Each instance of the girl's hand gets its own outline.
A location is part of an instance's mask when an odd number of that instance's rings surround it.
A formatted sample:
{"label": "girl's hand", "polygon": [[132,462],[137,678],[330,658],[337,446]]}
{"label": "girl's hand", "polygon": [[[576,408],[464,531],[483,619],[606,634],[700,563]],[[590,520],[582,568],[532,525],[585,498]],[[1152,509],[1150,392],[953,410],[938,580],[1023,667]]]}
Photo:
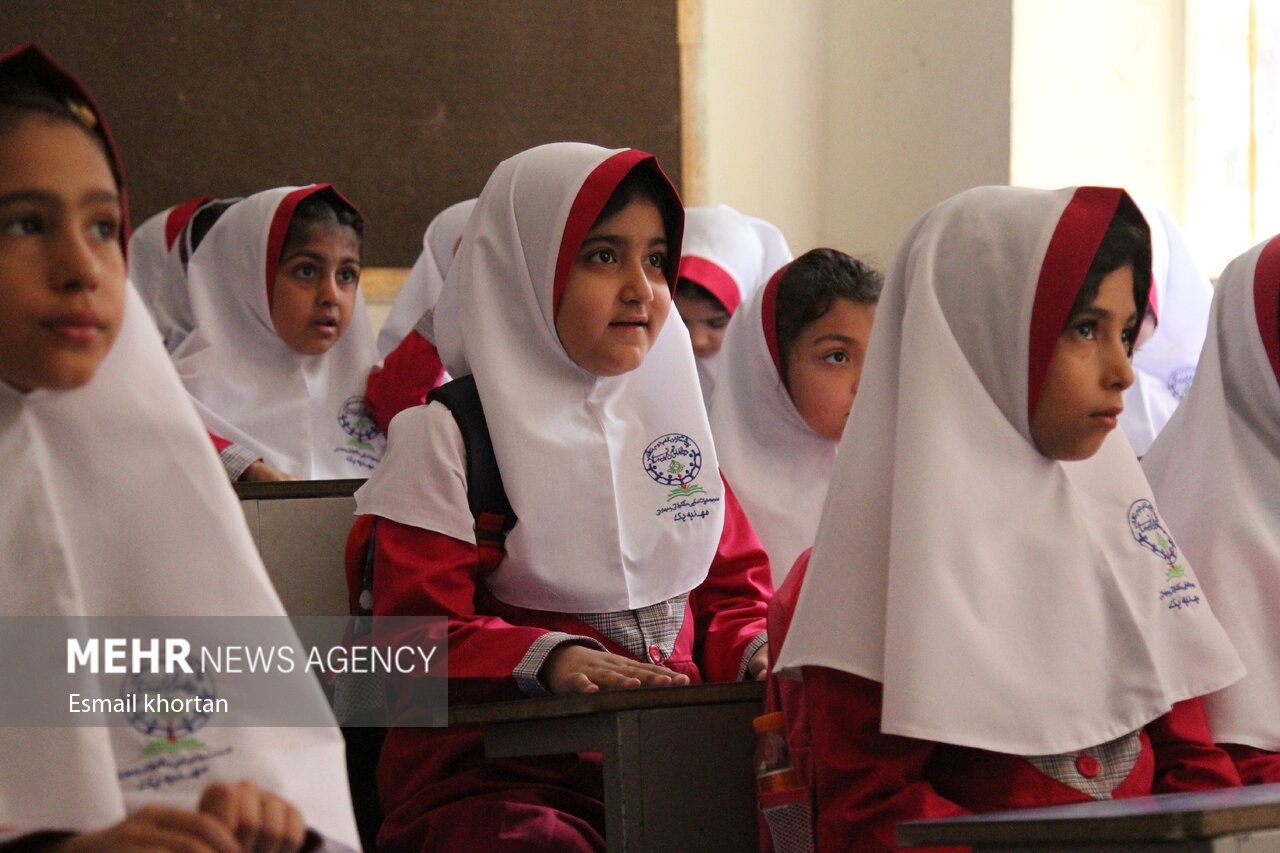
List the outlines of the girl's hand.
{"label": "girl's hand", "polygon": [[242,781],[235,784],[215,783],[206,788],[199,803],[199,814],[211,817],[228,830],[240,844],[240,849],[257,853],[292,853],[301,849],[306,837],[306,828],[300,812],[286,800],[247,781]]}
{"label": "girl's hand", "polygon": [[661,666],[643,663],[630,658],[578,645],[562,644],[550,653],[539,674],[540,680],[555,695],[596,692],[602,689],[620,689],[688,685],[689,677]]}
{"label": "girl's hand", "polygon": [[241,475],[240,480],[247,482],[259,482],[290,481],[298,479],[267,464],[261,460],[257,460],[249,465]]}
{"label": "girl's hand", "polygon": [[[242,849],[229,829],[211,816],[169,807],[146,807],[107,829],[77,835],[43,846],[31,848],[46,853],[142,853],[146,851],[166,851],[170,853],[241,853]],[[18,849],[26,849],[19,842]]]}
{"label": "girl's hand", "polygon": [[763,680],[767,677],[768,663],[768,644],[764,643],[752,656],[748,661],[747,670],[748,677],[754,680]]}

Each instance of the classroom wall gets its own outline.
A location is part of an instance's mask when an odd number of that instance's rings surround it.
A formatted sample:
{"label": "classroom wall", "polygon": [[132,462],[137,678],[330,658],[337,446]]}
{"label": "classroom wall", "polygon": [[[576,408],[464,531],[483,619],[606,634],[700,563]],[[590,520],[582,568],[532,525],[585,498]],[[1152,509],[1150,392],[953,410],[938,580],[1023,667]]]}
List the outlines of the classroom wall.
{"label": "classroom wall", "polygon": [[1012,32],[1012,0],[773,0],[704,0],[706,199],[730,204],[779,224],[797,253],[821,244],[842,248],[887,266],[910,223],[935,203],[969,186],[1008,182],[1010,157],[1010,63]]}
{"label": "classroom wall", "polygon": [[826,130],[824,181],[826,212],[822,241],[860,255],[886,270],[909,226],[934,204],[968,187],[1009,182],[1009,135],[1011,23],[1011,0],[908,0],[831,0],[827,9]]}
{"label": "classroom wall", "polygon": [[367,220],[366,265],[407,268],[416,258],[429,217],[453,202],[476,195],[499,160],[533,145],[555,140],[580,140],[652,150],[677,182],[681,173],[677,0],[430,0],[271,0],[106,2],[87,4],[78,0],[4,0],[0,5],[0,48],[37,40],[78,74],[97,96],[121,144],[136,221],[196,194],[237,195],[284,184],[331,180],[361,207]]}
{"label": "classroom wall", "polygon": [[1013,182],[1029,186],[1056,187],[1087,183],[1123,186],[1161,204],[1181,220],[1186,212],[1185,155],[1188,119],[1183,26],[1185,3],[1180,0],[1074,0],[1070,3],[1048,3],[1037,0],[1013,0],[1011,175]]}
{"label": "classroom wall", "polygon": [[795,248],[815,246],[822,238],[825,209],[821,152],[825,145],[825,64],[824,29],[828,4],[825,0],[702,0],[702,102],[705,112],[700,126],[705,147],[704,201],[731,205],[746,213],[764,217],[780,227]]}

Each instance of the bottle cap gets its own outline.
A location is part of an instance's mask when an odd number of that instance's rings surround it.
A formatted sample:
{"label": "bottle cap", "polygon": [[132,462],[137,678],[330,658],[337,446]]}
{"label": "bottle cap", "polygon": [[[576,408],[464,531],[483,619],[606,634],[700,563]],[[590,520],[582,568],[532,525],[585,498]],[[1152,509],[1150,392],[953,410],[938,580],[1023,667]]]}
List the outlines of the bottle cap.
{"label": "bottle cap", "polygon": [[786,721],[784,712],[778,711],[755,717],[753,721],[753,727],[756,734],[761,734],[771,731],[781,731],[785,729]]}

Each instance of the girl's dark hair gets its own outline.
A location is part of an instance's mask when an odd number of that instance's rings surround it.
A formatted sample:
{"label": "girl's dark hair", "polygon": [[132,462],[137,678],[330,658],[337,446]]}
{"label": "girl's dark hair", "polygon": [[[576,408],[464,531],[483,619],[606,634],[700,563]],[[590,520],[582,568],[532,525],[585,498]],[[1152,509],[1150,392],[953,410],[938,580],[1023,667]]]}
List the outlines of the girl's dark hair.
{"label": "girl's dark hair", "polygon": [[702,301],[727,314],[728,310],[718,297],[705,287],[686,277],[679,277],[674,292],[675,297],[694,299]]}
{"label": "girl's dark hair", "polygon": [[198,247],[212,227],[229,208],[240,199],[220,199],[207,203],[199,208],[192,217],[187,226],[187,238],[179,241],[179,255],[181,263],[185,269],[189,261],[190,256]]}
{"label": "girl's dark hair", "polygon": [[1064,332],[1076,315],[1091,306],[1096,300],[1102,278],[1124,266],[1133,266],[1134,298],[1140,322],[1147,308],[1152,279],[1152,252],[1149,226],[1135,204],[1126,195],[1121,201],[1106,231],[1069,313],[1063,328]]}
{"label": "girl's dark hair", "polygon": [[[668,241],[681,232],[683,219],[683,208],[679,198],[653,161],[649,159],[634,166],[616,187],[595,220],[597,224],[615,215],[637,198],[644,198],[654,203],[661,215]],[[674,281],[676,274],[675,268],[666,270],[668,281]],[[677,256],[672,245],[669,257],[673,264]]]}
{"label": "girl's dark hair", "polygon": [[291,247],[306,240],[311,227],[317,224],[331,223],[352,228],[355,232],[360,243],[363,239],[363,220],[359,212],[336,191],[330,186],[307,196],[299,202],[294,211],[281,248],[281,259],[285,256]]}
{"label": "girl's dark hair", "polygon": [[882,274],[864,263],[838,250],[820,247],[807,252],[789,263],[783,270],[778,281],[775,306],[775,328],[782,375],[787,376],[788,352],[805,328],[828,312],[838,297],[866,304],[877,304],[883,284]]}

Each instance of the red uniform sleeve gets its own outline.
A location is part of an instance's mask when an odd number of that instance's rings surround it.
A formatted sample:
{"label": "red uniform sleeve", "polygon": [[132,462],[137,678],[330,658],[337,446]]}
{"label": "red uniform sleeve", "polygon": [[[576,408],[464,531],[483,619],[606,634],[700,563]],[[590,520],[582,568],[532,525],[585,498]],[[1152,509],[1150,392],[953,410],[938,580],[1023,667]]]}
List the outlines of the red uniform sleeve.
{"label": "red uniform sleeve", "polygon": [[540,628],[512,625],[497,617],[476,614],[474,603],[479,573],[476,546],[435,532],[381,518],[377,520],[374,581],[374,616],[446,616],[450,704],[467,704],[525,697],[515,681],[513,671],[534,641],[548,632]]}
{"label": "red uniform sleeve", "polygon": [[766,631],[767,605],[773,591],[768,557],[726,481],[724,526],[719,544],[706,578],[690,595],[690,605],[694,614],[697,643],[695,653],[706,681],[734,681],[740,677],[744,654],[749,644]]}
{"label": "red uniform sleeve", "polygon": [[1255,747],[1237,744],[1224,743],[1220,745],[1230,756],[1241,778],[1242,783],[1246,785],[1280,783],[1280,754]]}
{"label": "red uniform sleeve", "polygon": [[220,453],[232,444],[232,442],[217,435],[211,432],[207,433],[215,448],[216,452]]}
{"label": "red uniform sleeve", "polygon": [[444,367],[435,346],[414,329],[387,357],[381,368],[374,368],[367,380],[365,398],[366,405],[381,430],[385,433],[392,418],[401,411],[424,402],[428,392],[440,384],[444,374]]}
{"label": "red uniform sleeve", "polygon": [[[968,813],[964,808],[940,796],[921,775],[936,746],[931,742],[881,733],[882,688],[879,683],[826,667],[803,667],[804,702],[808,715],[812,748],[810,756],[818,812],[817,827],[819,850],[896,851],[895,828],[902,821],[956,816]],[[961,851],[967,848],[930,848],[935,851],[948,850]]]}
{"label": "red uniform sleeve", "polygon": [[1201,698],[1193,698],[1175,704],[1169,712],[1146,726],[1145,730],[1151,742],[1155,760],[1153,793],[1165,793],[1202,790],[1241,786],[1241,780],[1229,755],[1214,743]]}

